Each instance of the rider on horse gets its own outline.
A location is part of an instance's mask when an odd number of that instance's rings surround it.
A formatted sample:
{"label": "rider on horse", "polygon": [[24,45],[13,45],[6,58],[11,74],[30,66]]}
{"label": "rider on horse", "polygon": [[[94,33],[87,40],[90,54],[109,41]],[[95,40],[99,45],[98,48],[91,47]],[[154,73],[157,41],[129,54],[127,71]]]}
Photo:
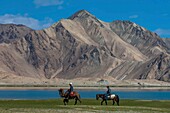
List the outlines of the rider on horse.
{"label": "rider on horse", "polygon": [[68,91],[68,96],[72,96],[73,94],[73,87],[72,83],[69,83],[70,87]]}
{"label": "rider on horse", "polygon": [[107,86],[107,90],[105,94],[105,99],[108,99],[108,96],[112,95],[111,94],[111,90],[109,86]]}

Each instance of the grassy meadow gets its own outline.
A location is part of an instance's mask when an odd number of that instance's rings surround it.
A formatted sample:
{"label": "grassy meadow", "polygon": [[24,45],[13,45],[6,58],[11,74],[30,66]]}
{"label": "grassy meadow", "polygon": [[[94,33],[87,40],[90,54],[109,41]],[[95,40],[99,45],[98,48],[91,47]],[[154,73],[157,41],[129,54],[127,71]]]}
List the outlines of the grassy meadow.
{"label": "grassy meadow", "polygon": [[113,112],[117,113],[149,113],[170,113],[170,100],[166,101],[160,101],[140,100],[120,100],[120,106],[117,106],[116,104],[113,106],[111,101],[108,101],[108,105],[100,105],[101,100],[89,99],[82,99],[82,103],[81,104],[79,103],[76,105],[72,105],[74,104],[74,100],[70,100],[69,103],[69,105],[63,105],[62,99],[57,99],[55,100],[0,100],[0,109],[1,113],[82,113],[107,113],[115,111]]}

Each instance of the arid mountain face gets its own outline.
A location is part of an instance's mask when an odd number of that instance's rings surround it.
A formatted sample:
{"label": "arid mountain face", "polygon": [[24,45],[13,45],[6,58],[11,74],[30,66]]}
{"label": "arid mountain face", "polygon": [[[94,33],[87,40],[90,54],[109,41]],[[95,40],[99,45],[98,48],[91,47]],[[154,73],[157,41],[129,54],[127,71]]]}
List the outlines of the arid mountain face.
{"label": "arid mountain face", "polygon": [[155,33],[151,32],[144,28],[136,24],[129,21],[115,21],[111,23],[110,22],[110,26],[113,31],[122,39],[128,43],[139,49],[143,54],[149,57],[151,57],[155,55],[157,55],[163,52],[164,53],[166,53],[168,50],[167,46],[163,40]]}
{"label": "arid mountain face", "polygon": [[12,41],[23,37],[27,34],[33,30],[23,25],[8,24],[0,24],[0,43],[8,43],[12,42]]}
{"label": "arid mountain face", "polygon": [[162,38],[162,40],[166,43],[166,47],[167,45],[169,52],[170,50],[170,38]]}
{"label": "arid mountain face", "polygon": [[107,23],[100,20],[95,17],[85,10],[81,10],[73,15],[66,19],[61,20],[50,27],[46,29],[36,31],[21,25],[0,25],[0,61],[1,65],[0,67],[0,71],[14,74],[14,75],[30,77],[37,78],[45,78],[49,79],[56,78],[70,79],[75,78],[90,78],[103,77],[108,76],[118,80],[137,79],[154,79],[170,82],[170,70],[169,72],[170,64],[169,48],[167,45],[157,34],[153,33],[142,27],[134,23],[127,21],[115,21],[111,23]]}

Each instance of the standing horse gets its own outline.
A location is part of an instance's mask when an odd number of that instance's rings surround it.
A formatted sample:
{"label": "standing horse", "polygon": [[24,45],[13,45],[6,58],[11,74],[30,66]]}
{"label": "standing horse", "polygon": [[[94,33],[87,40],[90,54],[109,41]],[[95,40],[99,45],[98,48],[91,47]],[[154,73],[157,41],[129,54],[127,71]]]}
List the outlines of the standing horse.
{"label": "standing horse", "polygon": [[105,94],[96,94],[96,99],[97,101],[100,97],[102,99],[101,104],[102,106],[104,101],[105,101],[106,106],[107,104],[107,100],[112,100],[113,102],[113,106],[115,103],[116,102],[119,107],[119,96],[115,94],[110,94],[112,95],[108,96],[108,99],[106,99]]}
{"label": "standing horse", "polygon": [[68,94],[68,92],[67,90],[64,94],[64,90],[62,89],[57,90],[59,91],[59,95],[62,97],[64,97],[64,101],[63,99],[64,105],[68,104],[70,98],[71,99],[75,99],[75,104],[74,105],[78,104],[77,103],[77,99],[81,104],[80,95],[78,92],[73,91],[73,94],[71,95]]}

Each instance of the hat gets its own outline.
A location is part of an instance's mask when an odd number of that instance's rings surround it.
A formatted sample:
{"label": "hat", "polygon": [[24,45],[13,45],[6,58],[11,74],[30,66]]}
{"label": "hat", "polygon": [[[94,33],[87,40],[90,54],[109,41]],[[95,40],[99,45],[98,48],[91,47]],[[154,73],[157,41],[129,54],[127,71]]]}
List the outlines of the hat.
{"label": "hat", "polygon": [[72,83],[68,83],[71,85],[72,85]]}

